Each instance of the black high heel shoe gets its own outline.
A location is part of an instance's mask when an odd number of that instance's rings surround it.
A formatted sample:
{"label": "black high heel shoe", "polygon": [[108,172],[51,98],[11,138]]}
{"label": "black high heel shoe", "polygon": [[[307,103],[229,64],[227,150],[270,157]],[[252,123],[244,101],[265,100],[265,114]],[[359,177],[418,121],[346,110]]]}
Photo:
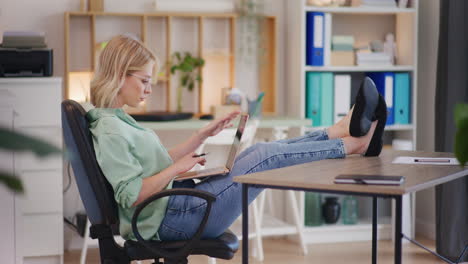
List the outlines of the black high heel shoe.
{"label": "black high heel shoe", "polygon": [[376,120],[375,114],[377,107],[379,103],[379,94],[375,84],[369,77],[365,77],[361,85],[356,98],[350,122],[349,129],[350,135],[354,137],[360,137],[366,135],[370,128],[372,122]]}
{"label": "black high heel shoe", "polygon": [[378,121],[377,125],[373,134],[368,148],[364,155],[369,157],[374,156],[379,156],[382,150],[383,144],[383,139],[382,139],[387,118],[387,106],[384,98],[379,94],[379,100],[377,108],[375,114],[376,119]]}

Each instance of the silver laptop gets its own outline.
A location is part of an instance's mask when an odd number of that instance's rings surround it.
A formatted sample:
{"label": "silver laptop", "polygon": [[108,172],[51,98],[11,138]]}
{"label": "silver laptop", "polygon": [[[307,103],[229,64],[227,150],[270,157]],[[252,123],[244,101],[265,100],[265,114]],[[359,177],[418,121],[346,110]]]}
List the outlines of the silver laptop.
{"label": "silver laptop", "polygon": [[231,170],[234,164],[234,162],[240,148],[241,140],[249,115],[241,115],[238,127],[235,135],[234,140],[231,146],[230,152],[225,165],[223,166],[195,171],[188,172],[178,175],[174,180],[178,181],[195,178],[199,178],[203,177],[224,175],[228,174]]}

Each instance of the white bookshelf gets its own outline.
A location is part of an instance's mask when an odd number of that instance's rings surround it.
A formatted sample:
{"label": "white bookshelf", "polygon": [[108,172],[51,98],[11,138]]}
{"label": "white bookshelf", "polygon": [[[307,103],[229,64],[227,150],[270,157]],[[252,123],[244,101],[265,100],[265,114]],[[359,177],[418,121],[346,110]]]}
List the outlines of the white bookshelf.
{"label": "white bookshelf", "polygon": [[[407,8],[361,7],[320,7],[308,6],[306,0],[295,0],[288,4],[287,15],[288,19],[287,66],[288,64],[286,110],[288,115],[305,118],[306,72],[319,72],[346,73],[351,75],[353,90],[367,72],[409,72],[411,80],[411,123],[406,125],[398,124],[387,126],[384,139],[387,144],[393,139],[402,139],[411,140],[414,148],[416,144],[416,119],[417,95],[418,91],[417,80],[418,11],[418,0],[410,1],[411,6]],[[324,37],[329,38],[333,35],[353,35],[355,40],[355,46],[362,46],[376,39],[384,40],[385,34],[390,33],[394,34],[397,47],[396,64],[388,66],[322,66],[318,67],[306,65],[306,12],[323,12],[331,15],[331,34]],[[305,239],[307,243],[341,242],[348,241],[371,240],[371,225],[369,219],[371,212],[371,198],[363,199],[367,212],[357,225],[325,225],[317,227],[305,227]],[[391,202],[387,199],[379,199],[379,206],[385,207],[385,213],[379,217],[379,239],[390,239],[392,233],[391,214]],[[414,218],[404,222],[403,232],[410,236],[414,236]],[[304,194],[299,192],[298,197],[303,216],[304,204]],[[414,206],[406,211],[406,215],[414,215]],[[307,127],[306,131],[322,129],[326,127]],[[414,201],[413,196],[409,200]]]}

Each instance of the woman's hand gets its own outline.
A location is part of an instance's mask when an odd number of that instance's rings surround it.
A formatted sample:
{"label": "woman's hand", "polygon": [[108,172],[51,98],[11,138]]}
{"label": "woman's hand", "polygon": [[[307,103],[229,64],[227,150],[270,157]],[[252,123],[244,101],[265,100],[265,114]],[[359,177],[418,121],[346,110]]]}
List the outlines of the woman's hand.
{"label": "woman's hand", "polygon": [[215,136],[216,135],[223,130],[223,129],[232,127],[234,125],[230,122],[234,119],[240,114],[240,111],[233,111],[224,117],[213,121],[206,126],[199,130],[200,135],[205,139],[211,136]]}
{"label": "woman's hand", "polygon": [[204,165],[206,161],[207,160],[203,157],[197,157],[195,152],[191,152],[175,162],[172,166],[174,166],[178,175],[186,172],[193,168],[196,164]]}

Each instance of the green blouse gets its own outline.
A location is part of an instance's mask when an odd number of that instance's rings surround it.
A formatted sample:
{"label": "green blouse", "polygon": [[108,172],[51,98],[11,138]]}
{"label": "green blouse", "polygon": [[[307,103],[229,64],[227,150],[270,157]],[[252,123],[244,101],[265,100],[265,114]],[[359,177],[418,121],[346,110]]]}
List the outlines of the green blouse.
{"label": "green blouse", "polygon": [[[158,173],[172,164],[173,162],[167,150],[161,143],[157,135],[152,130],[143,128],[130,116],[120,108],[95,108],[87,111],[87,118],[90,123],[90,127],[97,159],[103,173],[113,188],[118,206],[120,225],[120,235],[126,239],[135,239],[131,226],[131,219],[136,208],[131,206],[137,199],[142,186],[142,179]],[[157,231],[165,215],[168,200],[168,196],[150,204],[139,214],[138,225],[141,235],[146,239],[160,240]],[[165,189],[173,188],[171,181]]]}

